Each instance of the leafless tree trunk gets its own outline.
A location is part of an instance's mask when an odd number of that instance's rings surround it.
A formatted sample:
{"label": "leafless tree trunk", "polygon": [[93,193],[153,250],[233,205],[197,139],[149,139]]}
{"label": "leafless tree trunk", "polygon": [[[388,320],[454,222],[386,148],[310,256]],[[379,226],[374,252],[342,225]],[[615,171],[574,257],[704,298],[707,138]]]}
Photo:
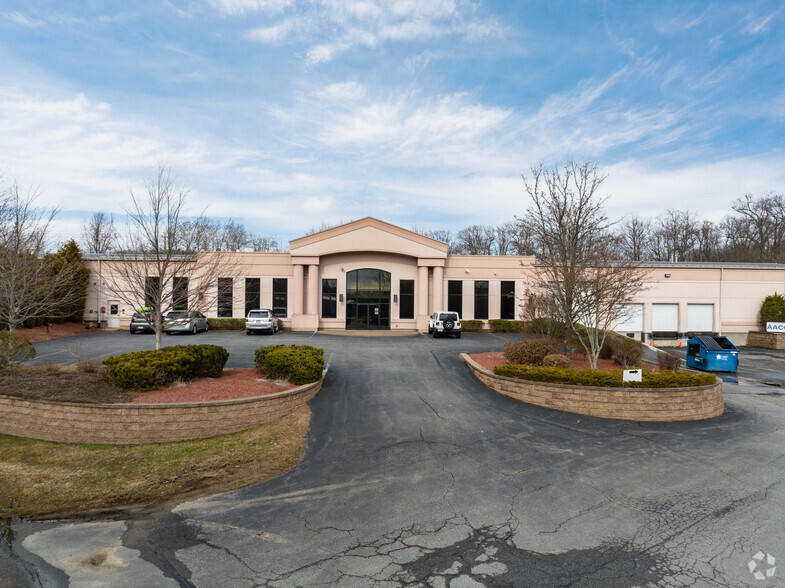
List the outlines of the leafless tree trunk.
{"label": "leafless tree trunk", "polygon": [[652,224],[650,219],[644,219],[633,215],[622,224],[618,233],[620,240],[621,254],[624,259],[631,261],[643,261],[649,259],[650,241],[652,234]]}
{"label": "leafless tree trunk", "polygon": [[187,307],[204,313],[220,294],[217,284],[218,276],[235,276],[238,266],[236,256],[225,252],[205,252],[198,249],[205,243],[205,236],[199,227],[209,227],[209,223],[202,216],[191,222],[185,220],[185,207],[189,191],[178,184],[167,165],[160,165],[153,179],[146,182],[144,193],[139,195],[131,191],[130,205],[126,210],[129,220],[127,231],[122,240],[121,252],[106,261],[107,274],[111,276],[108,287],[115,295],[134,308],[141,306],[152,307],[152,323],[156,336],[156,349],[162,348],[163,318],[178,302],[179,293],[175,283],[183,287],[183,279],[187,280]]}
{"label": "leafless tree trunk", "polygon": [[[603,207],[607,198],[600,195],[599,190],[606,176],[599,173],[596,164],[570,162],[562,168],[546,168],[541,164],[531,169],[531,175],[522,174],[526,191],[533,203],[521,221],[531,229],[539,255],[532,279],[541,294],[547,294],[556,319],[568,327],[587,353],[591,368],[596,369],[598,356],[610,327],[614,326],[621,310],[643,287],[643,272],[639,267],[618,260],[618,244],[611,231],[613,225],[604,214]],[[568,354],[571,349],[571,340],[567,340]]]}
{"label": "leafless tree trunk", "polygon": [[102,212],[96,212],[82,227],[82,243],[85,252],[95,254],[104,254],[113,250],[116,244],[117,238],[117,232],[114,222],[113,217]]}
{"label": "leafless tree trunk", "polygon": [[448,246],[448,254],[456,254],[456,241],[453,232],[448,230],[430,230],[420,226],[415,225],[410,228],[411,231],[447,244]]}
{"label": "leafless tree trunk", "polygon": [[658,225],[655,231],[656,235],[659,239],[659,260],[672,261],[688,261],[692,259],[698,235],[698,222],[696,214],[688,210],[676,210],[670,209],[656,220]]}
{"label": "leafless tree trunk", "polygon": [[460,253],[466,255],[492,255],[497,233],[493,227],[481,225],[472,225],[459,231],[457,235],[457,248]]}
{"label": "leafless tree trunk", "polygon": [[76,279],[79,268],[72,265],[65,265],[57,271],[53,265],[53,257],[46,255],[51,245],[48,239],[49,228],[58,211],[37,209],[34,204],[38,194],[35,190],[28,190],[25,195],[21,191],[18,182],[13,182],[8,188],[0,189],[0,322],[13,331],[26,320],[65,316],[66,310],[74,305],[84,294]]}

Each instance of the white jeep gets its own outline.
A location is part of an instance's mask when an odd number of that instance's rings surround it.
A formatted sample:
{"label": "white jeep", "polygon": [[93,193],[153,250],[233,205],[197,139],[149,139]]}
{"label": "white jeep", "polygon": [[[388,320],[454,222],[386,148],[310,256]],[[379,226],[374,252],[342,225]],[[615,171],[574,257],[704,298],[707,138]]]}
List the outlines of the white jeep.
{"label": "white jeep", "polygon": [[457,338],[461,338],[461,324],[459,315],[455,312],[443,311],[438,311],[429,317],[428,333],[435,338],[442,335],[453,335]]}

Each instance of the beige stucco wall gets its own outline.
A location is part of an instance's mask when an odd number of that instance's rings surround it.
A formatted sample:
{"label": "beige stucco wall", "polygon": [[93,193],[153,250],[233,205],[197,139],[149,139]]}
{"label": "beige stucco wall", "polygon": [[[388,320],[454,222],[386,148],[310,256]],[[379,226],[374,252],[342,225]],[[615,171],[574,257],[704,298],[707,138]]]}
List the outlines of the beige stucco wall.
{"label": "beige stucco wall", "polygon": [[[391,272],[392,295],[399,294],[400,279],[415,279],[415,320],[399,320],[399,303],[391,302],[391,329],[425,328],[423,320],[428,314],[448,308],[448,281],[459,280],[463,283],[462,318],[474,319],[474,282],[481,279],[489,281],[489,319],[499,318],[501,281],[514,280],[516,299],[521,302],[535,267],[534,256],[466,256],[446,255],[447,245],[375,219],[367,218],[291,241],[291,253],[236,253],[232,275],[221,276],[234,278],[233,312],[235,317],[243,318],[245,308],[245,277],[260,278],[261,306],[272,307],[272,281],[274,277],[288,279],[288,312],[284,325],[306,328],[345,328],[346,292],[345,274],[353,269],[376,268]],[[633,332],[635,337],[652,332],[652,305],[663,303],[678,304],[678,334],[687,333],[688,304],[713,304],[713,331],[729,335],[736,343],[743,343],[747,332],[758,328],[758,310],[764,297],[775,292],[785,292],[785,266],[772,267],[756,266],[664,264],[648,266],[647,288],[635,300],[643,305],[642,331]],[[102,306],[109,308],[110,300],[117,300],[108,286],[118,280],[106,271],[107,263],[93,258],[85,261],[92,272],[84,317],[85,321],[95,321]],[[338,302],[336,319],[321,319],[321,281],[324,277],[337,279],[338,294],[344,296],[344,303]],[[302,314],[295,318],[297,270],[302,272]],[[127,326],[135,306],[120,301],[120,326]],[[309,274],[313,266],[316,273],[315,305],[309,305]],[[422,271],[427,275],[427,309],[420,301]],[[211,318],[217,315],[215,296],[208,296],[210,303],[203,311]],[[440,298],[434,276],[443,271],[443,280]]]}

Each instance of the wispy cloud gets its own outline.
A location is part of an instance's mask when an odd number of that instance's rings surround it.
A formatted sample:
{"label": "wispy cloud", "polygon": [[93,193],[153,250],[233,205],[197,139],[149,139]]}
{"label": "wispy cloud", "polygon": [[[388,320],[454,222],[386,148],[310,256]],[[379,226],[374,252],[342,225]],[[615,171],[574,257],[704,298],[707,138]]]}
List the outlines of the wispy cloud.
{"label": "wispy cloud", "polygon": [[477,18],[473,4],[451,0],[434,0],[427,2],[417,2],[410,0],[395,0],[383,2],[370,2],[363,0],[315,0],[299,5],[282,1],[240,0],[218,0],[213,4],[227,15],[261,13],[269,17],[279,16],[280,20],[247,30],[244,35],[246,39],[263,43],[276,44],[286,41],[304,43],[307,47],[305,54],[308,61],[313,64],[331,61],[339,54],[358,47],[374,48],[383,44],[428,40],[453,35],[473,42],[484,39],[504,36],[508,30],[493,18]]}
{"label": "wispy cloud", "polygon": [[30,28],[36,28],[41,27],[44,23],[44,21],[26,16],[20,12],[7,12],[3,13],[3,17],[10,21],[22,26]]}

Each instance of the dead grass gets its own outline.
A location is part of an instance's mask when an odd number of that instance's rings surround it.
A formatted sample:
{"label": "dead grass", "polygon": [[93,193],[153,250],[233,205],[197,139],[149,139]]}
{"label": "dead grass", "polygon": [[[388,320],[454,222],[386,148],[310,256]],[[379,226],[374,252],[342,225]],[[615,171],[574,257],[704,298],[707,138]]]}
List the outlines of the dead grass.
{"label": "dead grass", "polygon": [[123,402],[130,402],[134,395],[115,386],[105,379],[100,365],[95,371],[89,371],[73,366],[66,366],[56,369],[52,366],[13,366],[0,371],[0,394],[30,399],[72,402],[110,403]]}
{"label": "dead grass", "polygon": [[185,442],[117,446],[55,443],[0,435],[0,519],[15,515],[35,518],[57,515],[67,516],[102,509],[149,504],[210,494],[265,481],[289,470],[299,463],[303,453],[311,409],[304,407],[277,421],[235,434]]}

